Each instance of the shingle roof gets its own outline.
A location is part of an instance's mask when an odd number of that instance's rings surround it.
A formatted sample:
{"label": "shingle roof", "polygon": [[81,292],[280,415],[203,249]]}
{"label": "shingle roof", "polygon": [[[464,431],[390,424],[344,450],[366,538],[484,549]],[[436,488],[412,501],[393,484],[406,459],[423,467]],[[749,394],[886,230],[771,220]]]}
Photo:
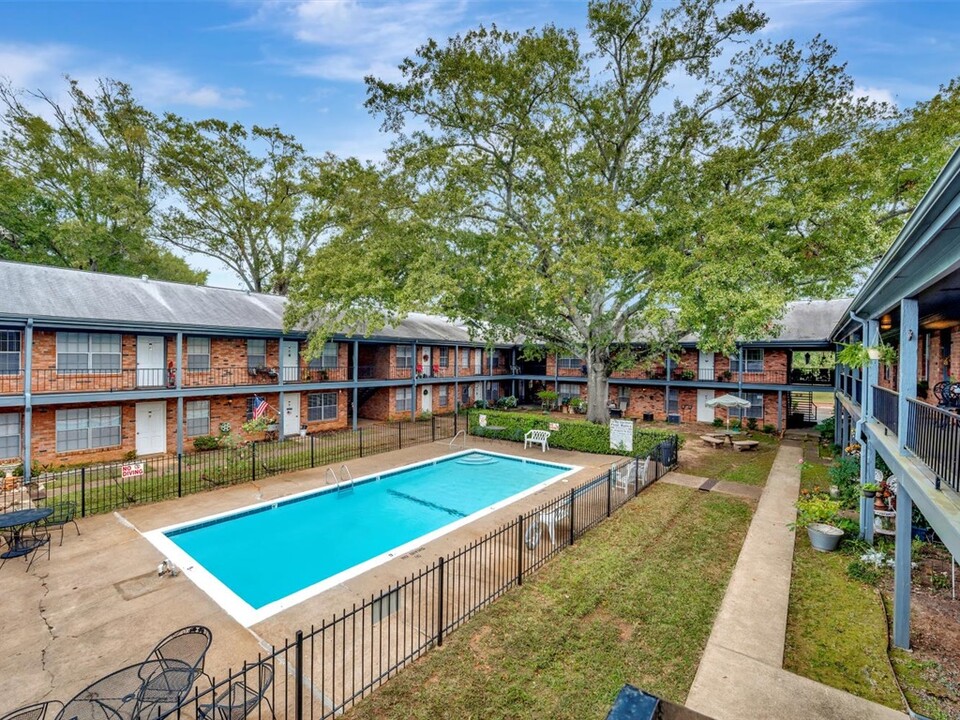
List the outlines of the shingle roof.
{"label": "shingle roof", "polygon": [[[811,300],[791,302],[787,304],[783,318],[779,321],[780,331],[776,334],[766,338],[752,338],[753,342],[763,343],[764,341],[780,343],[793,342],[822,342],[828,340],[834,327],[840,318],[845,316],[851,301],[849,297],[832,300]],[[695,342],[696,335],[682,337],[682,342]]]}

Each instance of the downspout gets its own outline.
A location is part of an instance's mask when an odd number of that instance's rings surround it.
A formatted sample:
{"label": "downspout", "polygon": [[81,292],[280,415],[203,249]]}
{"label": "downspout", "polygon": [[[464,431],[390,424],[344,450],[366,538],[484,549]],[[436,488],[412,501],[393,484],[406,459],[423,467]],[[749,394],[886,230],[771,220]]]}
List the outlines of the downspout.
{"label": "downspout", "polygon": [[[860,483],[873,482],[873,471],[868,467],[869,463],[870,448],[861,440],[863,436],[863,427],[867,417],[872,417],[872,393],[869,388],[868,382],[871,374],[867,372],[867,378],[861,377],[861,411],[860,416],[855,425],[854,438],[861,448],[860,457]],[[873,538],[873,505],[871,500],[864,497],[861,492],[860,503],[860,538],[872,544]],[[860,324],[863,341],[865,345],[871,342],[868,321],[858,316],[851,310],[849,316],[851,320]]]}

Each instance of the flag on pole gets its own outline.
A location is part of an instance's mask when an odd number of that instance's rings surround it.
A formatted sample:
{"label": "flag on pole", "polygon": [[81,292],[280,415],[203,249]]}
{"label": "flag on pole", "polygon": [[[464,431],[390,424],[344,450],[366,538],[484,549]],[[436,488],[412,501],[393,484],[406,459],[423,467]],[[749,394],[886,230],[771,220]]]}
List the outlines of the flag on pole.
{"label": "flag on pole", "polygon": [[257,419],[263,416],[266,412],[268,408],[268,405],[264,398],[258,396],[254,396],[253,401],[253,419]]}

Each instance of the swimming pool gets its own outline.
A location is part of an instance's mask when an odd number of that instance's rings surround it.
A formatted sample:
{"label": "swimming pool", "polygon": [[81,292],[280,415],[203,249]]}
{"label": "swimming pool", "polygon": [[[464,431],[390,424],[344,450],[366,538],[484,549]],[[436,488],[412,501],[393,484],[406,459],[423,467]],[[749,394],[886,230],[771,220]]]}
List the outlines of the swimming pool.
{"label": "swimming pool", "polygon": [[452,455],[356,479],[352,485],[344,483],[145,533],[146,537],[183,572],[243,625],[249,626],[344,581],[570,475],[581,468],[483,451],[464,451]]}

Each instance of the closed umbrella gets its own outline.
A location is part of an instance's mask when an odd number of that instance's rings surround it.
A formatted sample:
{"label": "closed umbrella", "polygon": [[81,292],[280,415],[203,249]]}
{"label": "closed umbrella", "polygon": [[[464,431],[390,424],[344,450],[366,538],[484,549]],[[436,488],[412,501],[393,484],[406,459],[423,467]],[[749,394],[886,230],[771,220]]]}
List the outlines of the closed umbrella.
{"label": "closed umbrella", "polygon": [[751,402],[736,395],[727,394],[708,400],[705,404],[709,407],[723,407],[728,409],[727,418],[727,431],[729,427],[730,416],[729,409],[734,407],[747,408],[751,406]]}

